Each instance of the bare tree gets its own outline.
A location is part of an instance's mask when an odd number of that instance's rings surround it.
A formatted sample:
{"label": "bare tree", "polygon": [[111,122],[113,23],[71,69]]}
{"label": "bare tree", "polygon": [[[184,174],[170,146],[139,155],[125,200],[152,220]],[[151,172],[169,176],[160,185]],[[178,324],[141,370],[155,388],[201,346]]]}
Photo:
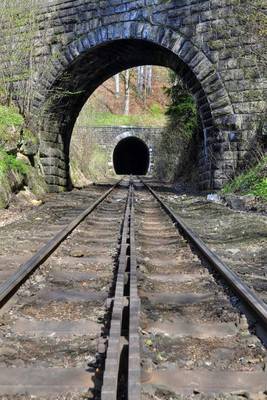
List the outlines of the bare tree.
{"label": "bare tree", "polygon": [[114,74],[115,88],[115,96],[118,97],[120,96],[120,75],[119,73],[115,75]]}
{"label": "bare tree", "polygon": [[151,66],[146,66],[146,85],[145,83],[146,89],[146,93],[147,95],[151,95],[152,91],[152,83],[153,71],[153,67]]}
{"label": "bare tree", "polygon": [[129,115],[130,107],[130,71],[129,69],[125,71],[125,98],[124,113],[125,115]]}
{"label": "bare tree", "polygon": [[137,70],[137,91],[141,97],[142,93],[143,95],[144,85],[144,66],[139,66]]}

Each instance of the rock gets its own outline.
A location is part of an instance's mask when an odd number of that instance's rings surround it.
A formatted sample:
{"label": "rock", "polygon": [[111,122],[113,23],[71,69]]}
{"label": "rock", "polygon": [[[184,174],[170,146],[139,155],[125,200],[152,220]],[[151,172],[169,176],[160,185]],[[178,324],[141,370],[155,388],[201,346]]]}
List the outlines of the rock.
{"label": "rock", "polygon": [[7,186],[6,184],[7,183],[2,181],[4,180],[0,178],[0,208],[7,208],[8,205],[11,197],[11,190],[8,184]]}
{"label": "rock", "polygon": [[21,147],[20,148],[20,152],[26,156],[33,156],[37,154],[39,146],[37,143],[33,143],[32,141],[27,141],[23,142]]}
{"label": "rock", "polygon": [[13,348],[9,347],[2,347],[0,350],[0,355],[2,356],[9,357],[13,358],[12,357],[16,356],[17,352],[17,350]]}
{"label": "rock", "polygon": [[247,319],[245,315],[241,315],[239,323],[239,327],[241,331],[248,331],[249,326],[248,323]]}
{"label": "rock", "polygon": [[10,201],[12,197],[12,193],[19,191],[23,187],[24,181],[24,177],[20,174],[14,171],[10,171],[6,174],[1,176],[0,179],[0,208],[7,208],[9,205]]}
{"label": "rock", "polygon": [[85,177],[83,173],[78,168],[74,168],[72,165],[71,169],[72,183],[75,188],[80,189],[81,189],[88,186],[92,184],[92,181],[91,181]]}
{"label": "rock", "polygon": [[16,158],[21,161],[28,165],[31,165],[30,161],[28,157],[22,153],[18,152],[17,155],[17,157]]}
{"label": "rock", "polygon": [[45,178],[39,174],[37,169],[31,167],[27,173],[27,175],[25,179],[26,183],[26,184],[31,192],[34,193],[37,198],[42,198],[47,191],[47,186],[45,180]]}
{"label": "rock", "polygon": [[15,205],[22,206],[39,206],[42,204],[42,200],[39,199],[26,187],[21,191],[15,195],[14,201]]}
{"label": "rock", "polygon": [[18,172],[12,170],[8,172],[7,177],[9,184],[11,188],[12,192],[16,192],[22,189],[24,185],[24,176]]}
{"label": "rock", "polygon": [[242,196],[242,199],[244,203],[246,209],[251,209],[255,206],[256,202],[256,196],[252,195],[253,194],[250,194]]}
{"label": "rock", "polygon": [[232,254],[235,255],[239,253],[240,253],[240,249],[236,248],[232,248],[227,250]]}
{"label": "rock", "polygon": [[226,202],[229,207],[235,210],[248,211],[252,209],[256,206],[256,197],[253,195],[247,195],[241,196],[230,194],[232,195],[225,195],[224,198]]}
{"label": "rock", "polygon": [[71,256],[76,258],[80,258],[84,257],[84,250],[81,248],[75,248],[77,249],[72,249],[69,254]]}
{"label": "rock", "polygon": [[43,202],[44,201],[40,200],[33,199],[32,201],[31,199],[31,204],[34,206],[39,206],[43,204]]}
{"label": "rock", "polygon": [[4,149],[8,154],[12,155],[16,155],[17,153],[17,144],[15,143],[6,143],[5,142]]}

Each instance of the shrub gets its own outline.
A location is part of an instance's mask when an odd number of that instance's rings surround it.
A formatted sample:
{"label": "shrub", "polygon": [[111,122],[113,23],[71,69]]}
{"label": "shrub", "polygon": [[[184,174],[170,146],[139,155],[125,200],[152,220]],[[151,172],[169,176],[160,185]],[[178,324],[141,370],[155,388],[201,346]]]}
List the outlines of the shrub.
{"label": "shrub", "polygon": [[188,90],[181,81],[177,79],[176,75],[172,73],[170,78],[172,86],[166,90],[167,95],[169,96],[170,102],[166,113],[168,120],[167,126],[163,131],[157,147],[159,156],[155,163],[155,168],[157,176],[161,179],[166,179],[172,181],[180,175],[184,173],[184,165],[194,164],[193,139],[197,133],[198,123],[198,117],[197,108],[194,100]]}
{"label": "shrub", "polygon": [[244,172],[236,177],[230,182],[226,184],[222,190],[223,193],[229,193],[252,194],[260,198],[267,200],[267,180],[266,176],[267,162],[267,156],[264,156],[260,162],[255,166]]}
{"label": "shrub", "polygon": [[20,160],[18,160],[15,156],[7,154],[3,149],[0,149],[0,175],[2,175],[2,176],[6,174],[10,171],[14,171],[24,175],[26,174],[28,170],[28,166]]}

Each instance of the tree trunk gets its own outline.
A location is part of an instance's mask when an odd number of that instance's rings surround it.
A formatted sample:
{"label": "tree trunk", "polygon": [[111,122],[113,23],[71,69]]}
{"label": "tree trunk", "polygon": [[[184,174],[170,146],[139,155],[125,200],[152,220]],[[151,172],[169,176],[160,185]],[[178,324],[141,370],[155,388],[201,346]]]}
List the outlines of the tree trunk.
{"label": "tree trunk", "polygon": [[114,77],[115,83],[115,96],[118,97],[120,96],[120,74],[116,74]]}
{"label": "tree trunk", "polygon": [[139,68],[138,66],[138,92],[141,96],[143,94],[144,84],[144,66],[140,66]]}
{"label": "tree trunk", "polygon": [[130,107],[130,71],[129,69],[125,71],[125,100],[124,115],[129,115]]}
{"label": "tree trunk", "polygon": [[153,71],[153,67],[151,66],[146,66],[146,90],[148,95],[151,95],[152,91],[152,81]]}

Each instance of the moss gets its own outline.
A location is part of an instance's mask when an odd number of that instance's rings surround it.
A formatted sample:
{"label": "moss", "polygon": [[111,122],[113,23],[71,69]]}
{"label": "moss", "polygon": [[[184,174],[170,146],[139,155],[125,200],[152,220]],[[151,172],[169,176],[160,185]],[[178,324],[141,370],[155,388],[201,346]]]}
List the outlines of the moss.
{"label": "moss", "polygon": [[5,208],[8,206],[12,193],[20,191],[24,186],[28,186],[29,190],[38,197],[42,197],[47,190],[47,186],[43,177],[39,174],[37,170],[29,165],[25,164],[23,161],[18,159],[14,156],[9,154],[2,149],[0,149],[0,208]]}
{"label": "moss", "polygon": [[24,186],[28,186],[31,191],[37,196],[41,196],[48,190],[44,179],[35,168],[31,167],[28,158],[24,155],[24,159],[18,158],[16,156],[17,149],[29,144],[34,145],[38,145],[38,138],[29,130],[24,127],[24,119],[13,107],[0,106],[0,208],[4,208],[8,206],[12,193],[20,191]]}
{"label": "moss", "polygon": [[23,175],[26,175],[29,167],[23,161],[19,160],[14,156],[9,154],[2,149],[0,147],[0,176],[8,174],[8,172],[12,171],[17,172]]}
{"label": "moss", "polygon": [[15,108],[11,107],[3,106],[0,105],[0,126],[11,126],[11,125],[15,126],[19,126],[23,124],[24,120],[22,116],[17,112]]}
{"label": "moss", "polygon": [[29,129],[24,128],[23,130],[22,137],[23,135],[23,140],[26,142],[31,142],[33,144],[37,144],[38,142],[38,137],[32,133]]}
{"label": "moss", "polygon": [[235,178],[230,182],[224,186],[221,193],[231,193],[248,194],[252,194],[262,199],[267,200],[267,180],[266,176],[267,164],[267,156],[264,156],[262,160],[255,166],[244,172]]}

